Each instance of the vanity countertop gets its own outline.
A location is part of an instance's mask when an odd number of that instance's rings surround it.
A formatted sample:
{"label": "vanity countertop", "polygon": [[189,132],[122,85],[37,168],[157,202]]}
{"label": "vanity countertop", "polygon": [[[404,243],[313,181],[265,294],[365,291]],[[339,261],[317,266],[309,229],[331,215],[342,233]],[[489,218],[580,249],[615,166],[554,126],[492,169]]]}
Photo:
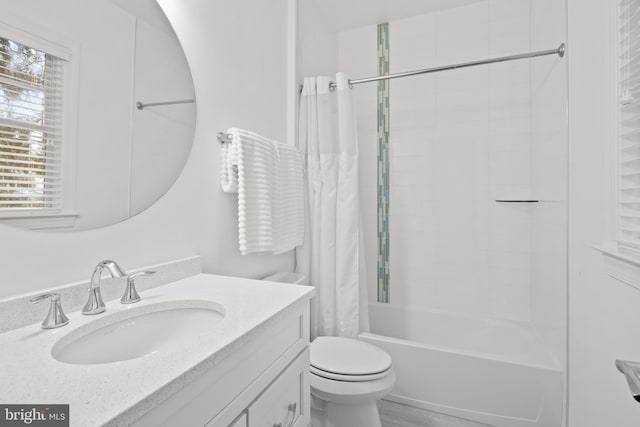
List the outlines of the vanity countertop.
{"label": "vanity countertop", "polygon": [[[182,389],[192,380],[215,366],[256,334],[273,319],[312,297],[314,291],[312,287],[205,274],[200,274],[141,292],[142,302],[126,306],[116,301],[107,301],[107,312],[94,316],[82,315],[79,311],[68,313],[70,324],[57,329],[43,330],[38,323],[0,334],[0,402],[10,404],[69,404],[71,426],[126,425],[155,407],[167,398]],[[134,359],[113,363],[90,365],[67,364],[54,359],[51,354],[52,347],[62,337],[89,323],[108,315],[171,300],[205,300],[221,304],[226,312],[223,320],[208,333],[200,337],[193,346],[156,353]]]}

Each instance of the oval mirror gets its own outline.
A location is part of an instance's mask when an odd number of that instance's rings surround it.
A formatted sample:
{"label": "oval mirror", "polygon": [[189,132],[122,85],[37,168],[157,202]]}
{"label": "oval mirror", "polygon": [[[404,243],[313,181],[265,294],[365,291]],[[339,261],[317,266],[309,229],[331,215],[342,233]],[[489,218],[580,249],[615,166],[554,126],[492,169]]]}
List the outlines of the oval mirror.
{"label": "oval mirror", "polygon": [[172,28],[155,0],[0,0],[0,156],[0,223],[40,230],[84,230],[116,223],[139,213],[150,206],[168,190],[183,169],[192,145],[195,126],[195,103],[193,83],[184,54]]}

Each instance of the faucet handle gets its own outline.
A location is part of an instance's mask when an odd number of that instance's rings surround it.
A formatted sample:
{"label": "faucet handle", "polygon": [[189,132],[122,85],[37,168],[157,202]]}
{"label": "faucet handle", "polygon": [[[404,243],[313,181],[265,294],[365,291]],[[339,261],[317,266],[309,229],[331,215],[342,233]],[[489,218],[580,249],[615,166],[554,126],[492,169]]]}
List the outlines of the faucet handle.
{"label": "faucet handle", "polygon": [[138,277],[155,275],[156,271],[144,271],[142,272],[135,273],[127,276],[127,284],[123,295],[120,301],[123,304],[130,304],[135,303],[140,301],[140,297],[136,290],[135,285],[135,279]]}
{"label": "faucet handle", "polygon": [[30,299],[29,300],[30,303],[39,303],[48,298],[51,298],[52,301],[59,301],[60,299],[60,295],[56,293],[47,293],[36,296]]}
{"label": "faucet handle", "polygon": [[51,303],[49,311],[45,319],[42,323],[42,329],[51,329],[63,326],[69,323],[69,321],[62,309],[60,301],[60,295],[56,293],[47,293],[32,298],[28,301],[31,303],[38,303],[50,297]]}

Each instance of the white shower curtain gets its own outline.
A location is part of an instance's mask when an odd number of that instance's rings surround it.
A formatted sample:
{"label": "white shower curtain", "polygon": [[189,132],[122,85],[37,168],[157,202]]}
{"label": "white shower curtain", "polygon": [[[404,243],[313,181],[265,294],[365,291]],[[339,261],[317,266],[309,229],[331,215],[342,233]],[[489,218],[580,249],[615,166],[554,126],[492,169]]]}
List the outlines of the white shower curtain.
{"label": "white shower curtain", "polygon": [[336,91],[329,90],[329,77],[305,78],[300,106],[298,147],[301,151],[305,162],[306,197],[305,244],[296,250],[296,271],[305,275],[316,290],[317,295],[312,304],[311,333],[313,339],[317,336],[357,336],[358,332],[368,331],[368,316],[363,246],[359,205],[357,136],[353,95],[348,83],[348,76],[340,72],[336,76]]}

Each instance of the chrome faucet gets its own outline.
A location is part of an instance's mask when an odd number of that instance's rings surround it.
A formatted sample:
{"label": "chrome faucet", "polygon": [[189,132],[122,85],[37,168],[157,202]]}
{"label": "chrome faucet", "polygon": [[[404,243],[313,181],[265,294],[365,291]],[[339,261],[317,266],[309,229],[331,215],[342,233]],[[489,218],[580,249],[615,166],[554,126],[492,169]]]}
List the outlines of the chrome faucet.
{"label": "chrome faucet", "polygon": [[127,284],[123,295],[119,301],[123,304],[130,304],[135,303],[140,301],[141,299],[135,287],[135,280],[137,277],[150,276],[155,274],[155,271],[144,271],[142,272],[135,273],[127,276]]}
{"label": "chrome faucet", "polygon": [[92,275],[90,287],[88,291],[89,293],[89,298],[82,311],[82,314],[89,315],[98,314],[104,312],[106,308],[101,295],[100,286],[101,276],[105,268],[109,271],[112,277],[115,278],[126,276],[126,274],[118,264],[111,260],[104,260],[97,265],[94,270]]}
{"label": "chrome faucet", "polygon": [[31,298],[28,302],[34,303],[38,303],[48,298],[50,299],[51,303],[48,313],[45,319],[42,323],[42,329],[52,329],[64,326],[69,323],[69,321],[62,309],[60,302],[60,294],[54,293],[47,293]]}

